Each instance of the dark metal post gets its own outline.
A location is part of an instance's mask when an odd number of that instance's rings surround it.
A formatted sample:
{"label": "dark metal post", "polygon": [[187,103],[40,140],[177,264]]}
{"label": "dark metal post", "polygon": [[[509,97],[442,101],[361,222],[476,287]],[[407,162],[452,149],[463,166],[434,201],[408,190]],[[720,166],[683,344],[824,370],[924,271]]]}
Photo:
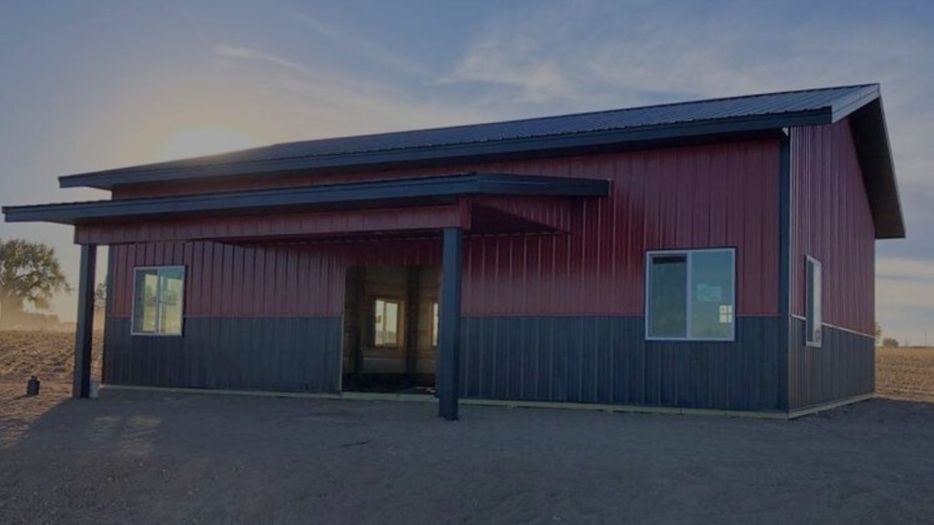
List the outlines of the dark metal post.
{"label": "dark metal post", "polygon": [[97,245],[81,245],[81,251],[78,296],[78,306],[75,345],[75,353],[73,387],[73,398],[88,398],[90,393],[90,374],[92,347],[96,263]]}
{"label": "dark metal post", "polygon": [[460,319],[462,251],[462,230],[456,226],[443,229],[443,247],[441,297],[439,308],[438,367],[439,416],[449,420],[458,420]]}

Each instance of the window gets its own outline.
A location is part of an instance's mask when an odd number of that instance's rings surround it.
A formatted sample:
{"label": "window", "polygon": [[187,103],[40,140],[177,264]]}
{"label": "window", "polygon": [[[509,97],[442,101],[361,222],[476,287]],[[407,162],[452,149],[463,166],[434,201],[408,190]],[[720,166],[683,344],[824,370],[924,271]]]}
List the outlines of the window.
{"label": "window", "polygon": [[134,295],[132,333],[138,335],[182,335],[184,284],[184,267],[178,266],[136,268],[134,272]]}
{"label": "window", "polygon": [[375,299],[374,327],[374,346],[398,346],[400,343],[400,302],[395,300],[379,298]]}
{"label": "window", "polygon": [[735,249],[706,249],[702,250],[649,252],[647,258],[646,301],[646,339],[679,340],[734,340],[735,268]]}
{"label": "window", "polygon": [[438,346],[438,335],[439,313],[439,307],[438,302],[433,302],[432,305],[431,337],[431,344],[434,348]]}
{"label": "window", "polygon": [[822,278],[822,269],[821,262],[809,256],[806,259],[806,345],[811,346],[820,347],[822,340],[822,300],[821,296]]}

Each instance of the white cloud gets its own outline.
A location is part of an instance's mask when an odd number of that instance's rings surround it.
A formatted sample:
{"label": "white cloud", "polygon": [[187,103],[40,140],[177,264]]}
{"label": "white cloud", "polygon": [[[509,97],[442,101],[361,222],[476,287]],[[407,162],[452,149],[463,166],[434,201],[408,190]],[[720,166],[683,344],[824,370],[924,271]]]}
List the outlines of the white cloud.
{"label": "white cloud", "polygon": [[216,45],[214,53],[223,60],[228,68],[235,68],[240,89],[251,94],[246,96],[250,105],[267,108],[278,113],[276,125],[285,140],[299,140],[313,138],[475,122],[491,118],[489,114],[471,108],[467,104],[453,105],[412,94],[381,78],[368,76],[358,77],[346,71],[333,69],[319,63],[309,64],[270,53],[245,45]]}
{"label": "white cloud", "polygon": [[248,60],[268,63],[302,75],[307,75],[309,71],[305,66],[299,63],[270,54],[258,51],[251,48],[239,46],[232,46],[220,44],[214,47],[215,53],[222,58]]}
{"label": "white cloud", "polygon": [[[460,62],[452,73],[440,79],[438,84],[471,83],[482,83],[517,88],[519,100],[537,103],[548,102],[557,99],[575,99],[579,95],[554,62],[549,60],[536,58],[531,49],[521,49],[522,45],[496,37],[475,44]],[[504,53],[500,50],[509,48],[510,52]]]}
{"label": "white cloud", "polygon": [[382,42],[376,42],[357,33],[351,33],[333,23],[327,23],[308,14],[299,12],[295,16],[310,29],[321,36],[329,40],[340,48],[362,57],[369,61],[404,74],[418,76],[427,76],[429,73],[428,69],[410,58],[390,50]]}

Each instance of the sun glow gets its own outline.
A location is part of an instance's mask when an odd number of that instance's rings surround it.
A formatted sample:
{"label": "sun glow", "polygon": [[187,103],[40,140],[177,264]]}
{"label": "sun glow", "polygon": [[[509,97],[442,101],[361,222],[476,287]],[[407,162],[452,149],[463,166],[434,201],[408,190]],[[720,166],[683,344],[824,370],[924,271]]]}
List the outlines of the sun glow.
{"label": "sun glow", "polygon": [[168,139],[159,153],[160,160],[171,160],[215,154],[258,146],[256,141],[247,134],[235,129],[220,127],[199,127],[178,131]]}

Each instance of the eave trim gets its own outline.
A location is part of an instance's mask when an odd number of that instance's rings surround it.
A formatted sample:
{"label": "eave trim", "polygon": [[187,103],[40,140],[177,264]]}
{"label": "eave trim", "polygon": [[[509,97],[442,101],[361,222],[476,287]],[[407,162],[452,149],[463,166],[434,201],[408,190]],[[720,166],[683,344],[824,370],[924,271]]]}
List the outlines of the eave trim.
{"label": "eave trim", "polygon": [[384,203],[395,201],[472,196],[543,196],[598,197],[608,195],[610,182],[605,180],[494,173],[471,173],[423,177],[257,190],[149,198],[107,200],[83,202],[7,207],[1,208],[7,222],[52,222],[69,224],[203,213],[244,212],[274,208],[308,208],[317,205],[334,205],[371,202]]}

